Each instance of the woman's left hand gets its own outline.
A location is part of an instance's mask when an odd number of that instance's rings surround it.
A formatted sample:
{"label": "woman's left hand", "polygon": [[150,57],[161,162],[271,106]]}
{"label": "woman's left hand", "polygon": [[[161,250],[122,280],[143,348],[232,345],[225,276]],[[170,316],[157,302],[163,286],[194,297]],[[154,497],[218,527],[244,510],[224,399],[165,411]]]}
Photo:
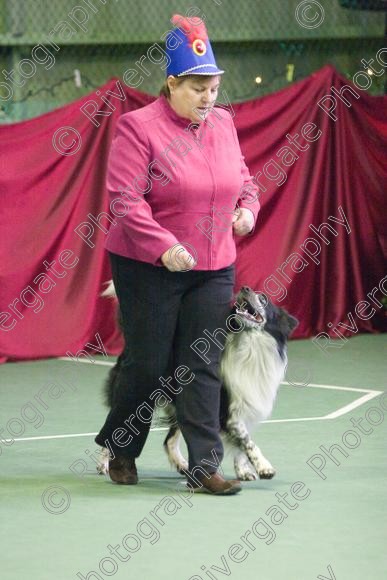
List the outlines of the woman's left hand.
{"label": "woman's left hand", "polygon": [[242,236],[248,234],[252,230],[254,226],[254,215],[252,211],[246,208],[238,208],[235,212],[232,223],[234,234]]}

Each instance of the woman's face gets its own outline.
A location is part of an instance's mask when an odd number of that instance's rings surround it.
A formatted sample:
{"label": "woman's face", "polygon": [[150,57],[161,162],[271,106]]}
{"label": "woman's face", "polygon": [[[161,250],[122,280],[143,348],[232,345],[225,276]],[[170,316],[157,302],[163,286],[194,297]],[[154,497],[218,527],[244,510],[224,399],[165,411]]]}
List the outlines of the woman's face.
{"label": "woman's face", "polygon": [[209,113],[217,98],[220,81],[220,76],[208,76],[188,78],[178,85],[175,78],[170,76],[169,86],[171,92],[170,103],[177,114],[196,123],[203,121]]}

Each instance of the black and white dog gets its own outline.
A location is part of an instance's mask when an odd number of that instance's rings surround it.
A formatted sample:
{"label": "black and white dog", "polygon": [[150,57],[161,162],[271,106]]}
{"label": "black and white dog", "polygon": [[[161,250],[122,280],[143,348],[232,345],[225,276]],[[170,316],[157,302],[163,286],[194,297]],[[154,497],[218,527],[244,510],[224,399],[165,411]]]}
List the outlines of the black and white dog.
{"label": "black and white dog", "polygon": [[[284,377],[287,364],[287,339],[298,324],[297,320],[283,309],[275,306],[264,294],[256,293],[248,287],[242,287],[237,296],[227,324],[229,330],[221,357],[220,368],[220,376],[222,383],[220,413],[221,429],[227,443],[232,445],[234,452],[234,465],[237,478],[241,480],[270,479],[275,475],[275,470],[251,438],[250,433],[262,421],[268,418],[271,414],[279,386]],[[189,467],[181,452],[179,444],[181,435],[177,422],[173,402],[163,409],[170,429],[163,444],[170,462],[181,473]],[[114,385],[120,362],[120,358],[110,372],[105,387],[106,401],[109,406],[114,398]],[[108,453],[105,449],[98,472],[108,474]],[[104,295],[111,296],[115,290],[111,285]]]}

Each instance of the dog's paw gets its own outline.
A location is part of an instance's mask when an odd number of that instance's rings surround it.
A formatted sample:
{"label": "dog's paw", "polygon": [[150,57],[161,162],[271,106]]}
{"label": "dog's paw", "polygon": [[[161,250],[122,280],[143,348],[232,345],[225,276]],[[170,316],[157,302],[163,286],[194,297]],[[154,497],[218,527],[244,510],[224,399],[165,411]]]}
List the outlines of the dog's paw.
{"label": "dog's paw", "polygon": [[182,461],[177,462],[179,463],[173,463],[172,466],[173,464],[176,468],[177,472],[181,475],[186,475],[186,473],[185,473],[188,469],[188,462],[184,460]]}
{"label": "dog's paw", "polygon": [[109,471],[107,466],[106,468],[106,465],[102,464],[98,464],[96,468],[98,474],[101,475],[108,475]]}
{"label": "dog's paw", "polygon": [[98,464],[96,468],[99,475],[108,475],[109,471],[109,454],[108,450],[104,448],[105,449],[101,449],[100,454],[100,459]]}
{"label": "dog's paw", "polygon": [[247,467],[246,469],[236,469],[235,471],[237,478],[241,481],[253,481],[258,479],[258,477],[256,473]]}
{"label": "dog's paw", "polygon": [[179,429],[176,433],[166,439],[163,446],[168,458],[170,465],[178,471],[181,475],[185,475],[184,470],[187,471],[189,466],[187,461],[180,451],[179,445],[180,435]]}
{"label": "dog's paw", "polygon": [[238,479],[242,481],[252,481],[258,479],[257,473],[252,465],[247,458],[244,453],[238,453],[234,458],[234,467],[235,473]]}
{"label": "dog's paw", "polygon": [[275,476],[276,472],[274,468],[269,464],[268,465],[262,466],[260,468],[258,472],[259,478],[262,479],[271,479]]}
{"label": "dog's paw", "polygon": [[185,471],[187,471],[189,467],[189,465],[185,458],[184,458],[180,452],[171,454],[168,449],[167,447],[166,450],[168,457],[169,462],[172,468],[177,470],[176,471],[181,475],[186,475]]}

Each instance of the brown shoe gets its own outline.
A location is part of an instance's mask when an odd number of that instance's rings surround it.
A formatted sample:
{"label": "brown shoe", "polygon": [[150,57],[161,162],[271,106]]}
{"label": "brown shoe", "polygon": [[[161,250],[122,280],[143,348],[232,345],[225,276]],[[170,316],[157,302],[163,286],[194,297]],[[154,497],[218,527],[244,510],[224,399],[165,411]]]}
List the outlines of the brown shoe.
{"label": "brown shoe", "polygon": [[122,457],[117,457],[109,460],[109,474],[112,481],[119,484],[133,485],[138,483],[137,469],[136,468],[135,461],[136,460]]}
{"label": "brown shoe", "polygon": [[225,480],[222,476],[217,473],[213,473],[210,478],[204,477],[200,479],[200,484],[188,482],[187,486],[193,489],[194,492],[199,493],[207,493],[215,495],[232,495],[240,492],[242,488],[239,480]]}

